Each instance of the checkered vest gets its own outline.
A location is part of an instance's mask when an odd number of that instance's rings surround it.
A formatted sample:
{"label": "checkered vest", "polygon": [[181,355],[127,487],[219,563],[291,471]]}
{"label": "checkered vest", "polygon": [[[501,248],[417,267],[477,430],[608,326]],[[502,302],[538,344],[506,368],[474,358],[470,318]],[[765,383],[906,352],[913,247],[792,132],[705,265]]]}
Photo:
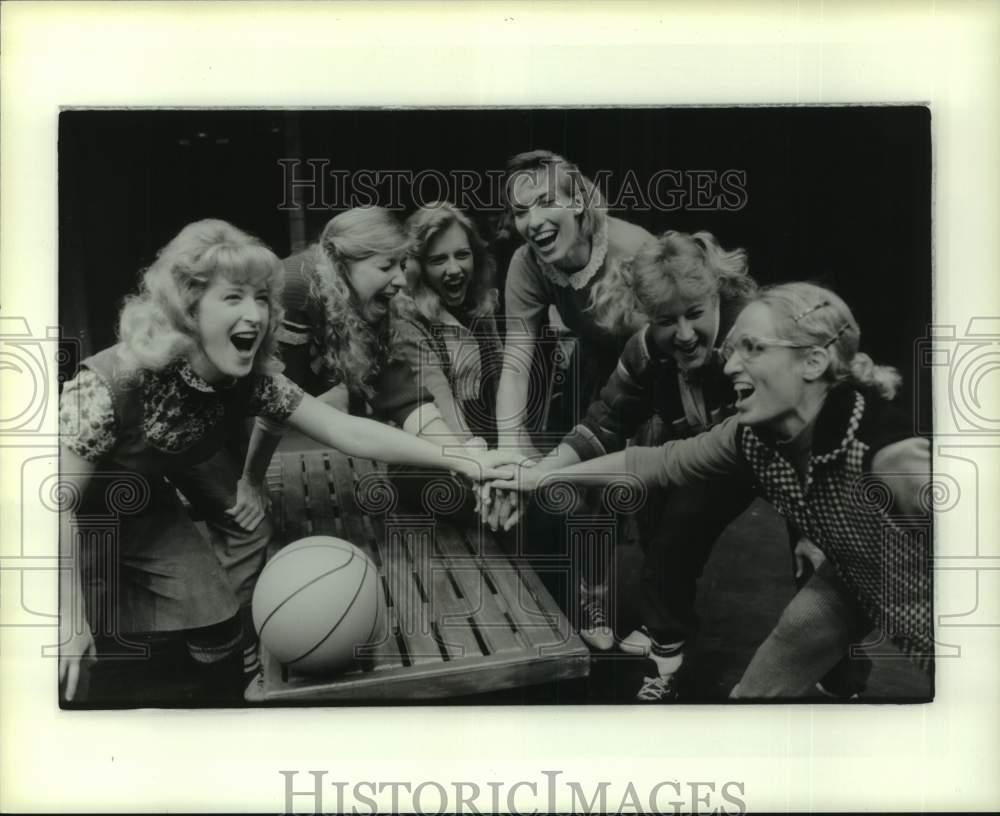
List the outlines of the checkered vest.
{"label": "checkered vest", "polygon": [[824,552],[871,620],[913,661],[927,670],[933,659],[930,565],[931,547],[930,521],[925,517],[910,519],[892,514],[892,495],[885,483],[865,471],[866,456],[873,446],[857,437],[866,409],[865,395],[853,390],[853,404],[842,439],[832,447],[818,453],[816,444],[803,482],[791,464],[747,426],[741,428],[740,447],[755,475],[762,493],[783,516],[795,523],[804,534]]}

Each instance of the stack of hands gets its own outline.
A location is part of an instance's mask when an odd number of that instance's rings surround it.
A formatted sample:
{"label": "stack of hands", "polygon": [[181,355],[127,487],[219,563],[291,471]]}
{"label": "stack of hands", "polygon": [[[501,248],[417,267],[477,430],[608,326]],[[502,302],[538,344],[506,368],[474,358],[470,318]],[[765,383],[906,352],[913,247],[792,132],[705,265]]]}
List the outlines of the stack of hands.
{"label": "stack of hands", "polygon": [[468,444],[480,443],[483,468],[502,471],[479,480],[477,487],[477,510],[483,523],[488,525],[494,533],[500,529],[507,531],[514,527],[523,516],[526,508],[526,500],[519,494],[536,490],[541,480],[552,468],[551,461],[537,450],[512,447],[487,450],[485,441],[478,438]]}
{"label": "stack of hands", "polygon": [[522,516],[522,503],[519,497],[518,489],[532,489],[526,485],[521,488],[522,475],[535,468],[542,455],[536,451],[507,447],[489,450],[485,440],[477,436],[465,444],[481,466],[481,477],[475,481],[476,509],[483,523],[488,524],[495,533],[498,529],[510,530]]}

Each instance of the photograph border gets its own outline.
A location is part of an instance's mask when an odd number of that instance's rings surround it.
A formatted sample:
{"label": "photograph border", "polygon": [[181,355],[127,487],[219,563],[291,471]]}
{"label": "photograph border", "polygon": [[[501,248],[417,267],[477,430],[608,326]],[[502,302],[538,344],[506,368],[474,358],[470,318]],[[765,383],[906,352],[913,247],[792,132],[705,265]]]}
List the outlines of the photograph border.
{"label": "photograph border", "polygon": [[[521,105],[555,107],[614,102],[625,105],[927,103],[932,112],[935,301],[934,330],[940,343],[992,343],[1000,313],[997,224],[1000,220],[1000,105],[996,98],[999,7],[990,3],[837,5],[782,3],[700,5],[635,3],[480,4],[388,3],[231,3],[6,3],[0,6],[0,220],[0,289],[6,344],[45,343],[57,323],[56,130],[59,110],[71,107],[174,106],[263,108],[280,98],[282,108],[352,107],[384,99],[386,106]],[[0,436],[2,506],[21,508],[0,518],[3,565],[0,801],[5,809],[26,811],[287,810],[290,783],[296,809],[312,811],[311,782],[324,785],[336,806],[337,781],[376,783],[368,795],[387,808],[397,789],[376,789],[379,781],[501,783],[527,791],[500,806],[546,809],[530,790],[545,792],[550,772],[592,788],[594,780],[609,780],[617,789],[649,790],[667,780],[684,789],[682,810],[702,806],[758,810],[977,809],[997,802],[1000,786],[992,772],[999,759],[997,662],[1000,620],[995,508],[984,498],[995,494],[998,422],[982,404],[970,427],[944,428],[933,442],[939,469],[977,492],[981,514],[973,519],[940,518],[936,545],[944,567],[935,572],[939,638],[960,648],[961,658],[938,660],[936,701],[928,706],[722,706],[579,709],[353,709],[83,712],[59,710],[51,648],[54,638],[56,523],[51,508],[21,496],[25,467],[55,472],[54,413],[44,411],[37,434]],[[935,385],[935,418],[954,415],[952,381],[944,377]],[[31,382],[43,403],[58,388],[53,372],[40,367]],[[731,799],[702,801],[710,782],[718,792],[729,782]],[[555,803],[565,809],[577,801],[563,785]],[[51,530],[45,541],[21,532]]]}

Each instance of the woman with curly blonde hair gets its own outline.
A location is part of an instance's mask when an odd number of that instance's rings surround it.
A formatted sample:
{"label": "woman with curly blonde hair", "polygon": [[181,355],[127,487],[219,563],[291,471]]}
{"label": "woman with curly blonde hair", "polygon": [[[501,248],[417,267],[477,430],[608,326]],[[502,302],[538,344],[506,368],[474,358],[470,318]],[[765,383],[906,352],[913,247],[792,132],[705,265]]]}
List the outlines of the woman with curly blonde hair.
{"label": "woman with curly blonde hair", "polygon": [[494,316],[499,296],[494,286],[495,263],[472,220],[449,202],[435,202],[417,210],[406,222],[412,246],[406,264],[407,290],[416,308],[408,318],[397,322],[400,353],[409,363],[421,384],[431,393],[445,423],[460,438],[478,437],[490,446],[496,443],[494,404],[502,348]]}
{"label": "woman with curly blonde hair", "polygon": [[[122,702],[119,695],[133,693],[137,704],[159,701],[136,677],[114,678],[108,671],[177,674],[184,660],[198,681],[197,701],[231,701],[243,687],[244,666],[239,647],[249,638],[243,625],[271,532],[262,511],[239,501],[240,484],[260,494],[266,463],[261,456],[248,456],[241,479],[225,448],[229,432],[252,416],[287,425],[345,453],[399,463],[450,469],[475,478],[501,457],[451,456],[432,444],[368,420],[351,417],[309,397],[284,376],[272,352],[281,313],[282,264],[260,241],[221,220],[205,220],[188,225],[164,248],[144,275],[138,296],[128,299],[120,317],[121,342],[81,362],[77,376],[65,384],[60,402],[61,475],[64,499],[62,546],[68,564],[60,594],[61,653],[59,671],[66,701],[75,696],[82,657],[151,656],[151,660],[99,660],[90,680],[90,701]],[[211,543],[205,540],[178,500],[174,486],[207,509]],[[84,536],[89,518],[117,519],[114,539]],[[164,662],[164,640],[175,646],[178,639],[187,649]]]}
{"label": "woman with curly blonde hair", "polygon": [[336,404],[346,409],[348,395],[361,400],[372,398],[377,377],[391,359],[391,336],[395,294],[405,286],[401,264],[409,244],[395,216],[385,208],[353,208],[330,219],[315,245],[285,260],[284,321],[278,334],[287,375],[315,396],[337,387]]}

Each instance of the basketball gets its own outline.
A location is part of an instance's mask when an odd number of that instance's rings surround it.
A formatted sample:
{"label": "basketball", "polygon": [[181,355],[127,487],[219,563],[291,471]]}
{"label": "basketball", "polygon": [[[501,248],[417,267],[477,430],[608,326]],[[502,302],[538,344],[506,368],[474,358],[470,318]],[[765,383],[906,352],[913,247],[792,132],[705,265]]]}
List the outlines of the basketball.
{"label": "basketball", "polygon": [[358,648],[382,639],[387,619],[377,568],[364,552],[349,542],[331,536],[314,536],[299,540],[283,548],[267,563],[256,585],[252,601],[253,620],[262,645],[279,661],[293,671],[306,674],[332,674],[348,668],[355,662]]}

